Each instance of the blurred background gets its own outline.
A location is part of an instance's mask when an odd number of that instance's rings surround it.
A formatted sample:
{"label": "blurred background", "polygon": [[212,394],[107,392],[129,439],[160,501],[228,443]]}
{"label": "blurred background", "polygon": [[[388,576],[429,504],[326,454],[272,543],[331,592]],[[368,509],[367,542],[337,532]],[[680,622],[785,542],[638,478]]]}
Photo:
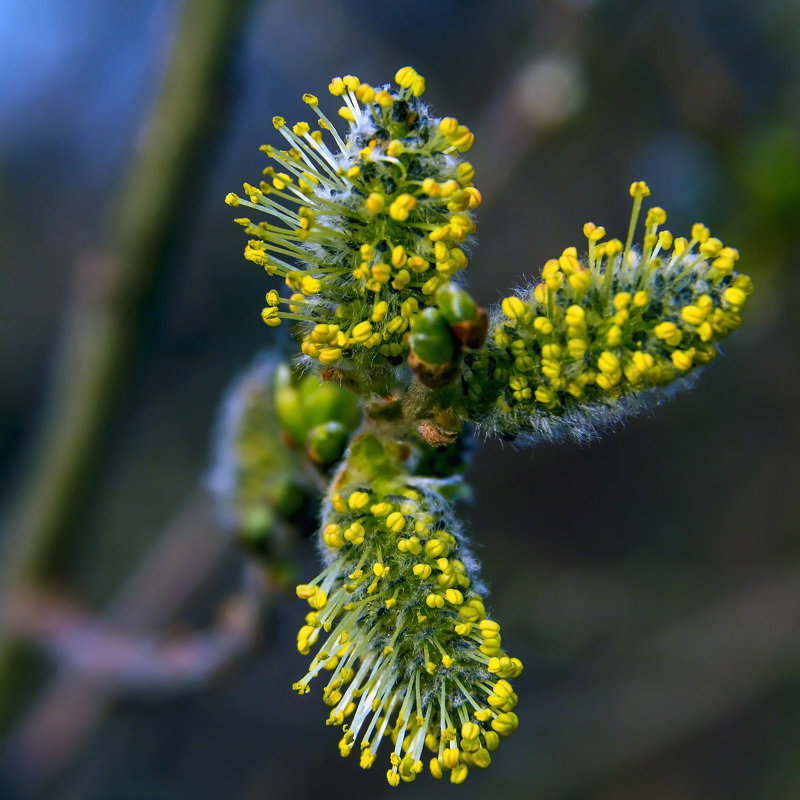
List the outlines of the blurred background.
{"label": "blurred background", "polygon": [[[349,73],[380,84],[409,62],[427,78],[427,98],[439,115],[454,115],[477,133],[471,159],[484,198],[470,271],[472,293],[486,306],[569,244],[581,246],[581,226],[590,219],[623,237],[629,216],[629,182],[645,178],[677,234],[700,219],[740,255],[756,286],[743,326],[692,392],[590,447],[546,446],[524,451],[491,442],[479,447],[472,470],[476,502],[465,510],[508,650],[526,663],[517,688],[521,729],[498,750],[491,768],[456,788],[425,777],[399,790],[423,799],[434,795],[673,800],[800,797],[800,419],[800,318],[795,307],[800,278],[800,4],[794,0],[519,0],[370,3],[353,0],[137,0],[0,0],[0,500],[4,509],[2,595],[8,601],[0,651],[0,797],[80,800],[180,800],[389,796],[382,768],[362,773],[355,758],[341,760],[318,693],[300,698],[290,688],[306,665],[294,646],[304,604],[281,599],[257,621],[237,602],[254,581],[202,489],[218,402],[228,382],[276,337],[259,319],[267,278],[241,256],[244,240],[222,198],[261,174],[263,142],[277,143],[271,117],[304,118],[303,91],[325,96],[329,77]],[[313,546],[298,546],[299,576],[316,573]]]}

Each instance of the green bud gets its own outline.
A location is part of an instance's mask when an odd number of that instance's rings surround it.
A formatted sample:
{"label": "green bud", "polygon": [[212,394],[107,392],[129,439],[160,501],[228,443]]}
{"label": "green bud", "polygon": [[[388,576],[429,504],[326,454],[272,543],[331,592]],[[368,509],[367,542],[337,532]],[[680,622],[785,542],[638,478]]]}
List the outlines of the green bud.
{"label": "green bud", "polygon": [[455,355],[455,346],[452,334],[445,318],[437,308],[427,308],[414,318],[411,325],[410,342],[411,349],[421,361],[427,364],[445,364],[451,362]]}
{"label": "green bud", "polygon": [[321,381],[316,374],[308,374],[301,379],[299,385],[299,391],[306,419],[306,430],[331,421],[340,422],[349,432],[360,424],[361,414],[357,396],[337,383],[329,381]]}
{"label": "green bud", "polygon": [[310,430],[307,437],[306,446],[309,457],[317,464],[321,466],[331,465],[340,459],[346,447],[350,431],[342,423],[333,421],[318,425]]}
{"label": "green bud", "polygon": [[477,305],[468,292],[459,286],[451,282],[440,287],[436,293],[436,299],[439,310],[447,322],[452,325],[456,323],[475,320],[477,315]]}
{"label": "green bud", "polygon": [[312,429],[329,422],[340,423],[348,433],[360,425],[361,413],[358,398],[353,393],[336,383],[323,381],[315,374],[308,374],[298,379],[292,377],[287,369],[276,376],[275,407],[282,427],[296,445],[301,445],[306,442],[309,433]]}
{"label": "green bud", "polygon": [[307,427],[304,416],[304,412],[299,393],[293,385],[277,385],[274,398],[276,412],[281,426],[284,430],[295,443],[303,442],[307,433]]}

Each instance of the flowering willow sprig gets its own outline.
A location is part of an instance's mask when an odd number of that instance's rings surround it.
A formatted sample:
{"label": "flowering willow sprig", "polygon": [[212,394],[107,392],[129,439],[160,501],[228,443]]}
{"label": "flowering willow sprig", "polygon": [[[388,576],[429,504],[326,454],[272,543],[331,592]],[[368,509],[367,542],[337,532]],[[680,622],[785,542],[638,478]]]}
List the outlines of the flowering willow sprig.
{"label": "flowering willow sprig", "polygon": [[522,671],[522,663],[501,650],[500,625],[487,617],[475,560],[471,555],[447,497],[452,481],[412,474],[417,456],[411,446],[365,434],[355,440],[329,492],[323,513],[322,536],[326,567],[312,582],[297,587],[298,596],[307,600],[312,609],[298,635],[298,650],[304,654],[317,650],[306,675],[293,686],[302,694],[310,691],[309,682],[323,671],[329,673],[322,697],[331,708],[328,723],[344,728],[339,747],[343,757],[358,747],[362,768],[372,767],[384,738],[392,742],[387,779],[392,786],[413,780],[422,769],[424,748],[433,753],[428,766],[435,778],[449,772],[452,783],[463,783],[471,768],[486,768],[501,738],[516,730],[518,722],[513,710],[517,699],[509,681]]}
{"label": "flowering willow sprig", "polygon": [[651,191],[642,181],[632,184],[633,209],[625,244],[616,238],[604,241],[605,229],[588,222],[584,227],[589,253],[582,262],[573,246],[544,265],[541,282],[507,297],[494,309],[486,348],[465,357],[466,370],[461,383],[465,415],[484,430],[520,439],[589,438],[602,428],[629,415],[656,405],[687,384],[698,369],[715,358],[720,341],[741,325],[741,312],[753,287],[749,277],[734,270],[739,253],[711,235],[706,225],[695,223],[688,239],[659,228],[666,222],[666,211],[656,206],[647,211],[641,250],[632,243],[643,200]]}
{"label": "flowering willow sprig", "polygon": [[360,372],[391,371],[402,363],[409,349],[405,335],[415,314],[433,304],[436,290],[468,265],[464,247],[475,228],[472,211],[482,199],[472,182],[475,169],[459,155],[471,147],[474,135],[453,117],[435,118],[420,99],[425,87],[425,80],[412,67],[404,67],[394,76],[398,86],[374,87],[351,75],[331,80],[329,91],[344,102],[338,113],[349,125],[343,137],[321,109],[317,97],[307,94],[302,98],[318,117],[319,131],[304,121],[289,126],[281,116],[272,121],[289,146],[285,151],[266,145],[261,148],[276,164],[266,168],[260,185],[244,184],[245,198],[229,193],[226,202],[267,214],[267,220],[238,219],[250,237],[244,256],[284,280],[290,291],[288,298],[270,290],[262,316],[269,326],[288,319],[300,323],[303,355],[321,364],[347,366]]}
{"label": "flowering willow sprig", "polygon": [[431,751],[430,773],[461,784],[471,769],[487,767],[500,739],[517,728],[516,697],[509,681],[519,675],[523,664],[502,651],[498,624],[487,617],[477,566],[453,511],[466,492],[458,463],[464,422],[519,440],[588,436],[609,423],[660,401],[716,356],[718,342],[737,327],[752,283],[734,269],[738,254],[696,223],[688,240],[662,230],[667,214],[658,207],[647,211],[642,246],[634,247],[634,233],[648,187],[642,182],[632,184],[633,210],[625,244],[587,222],[588,255],[581,262],[574,247],[544,265],[541,283],[509,295],[488,316],[455,280],[465,265],[480,194],[473,185],[474,169],[460,155],[472,145],[472,133],[453,118],[435,118],[423,102],[424,78],[408,66],[396,73],[396,86],[373,87],[350,75],[332,80],[329,91],[345,103],[339,111],[349,130],[341,136],[311,94],[302,98],[317,115],[321,130],[273,118],[289,149],[262,148],[273,160],[259,185],[244,184],[245,197],[229,194],[226,202],[267,214],[267,220],[238,219],[250,238],[244,255],[289,286],[288,298],[271,289],[262,316],[269,326],[295,321],[308,374],[278,388],[273,407],[288,439],[325,470],[337,459],[359,420],[353,405],[326,391],[316,375],[359,393],[364,418],[327,490],[319,535],[325,568],[296,591],[312,607],[297,637],[301,654],[314,654],[307,673],[294,686],[303,695],[317,676],[327,674],[323,697],[330,709],[328,723],[344,729],[339,748],[344,757],[357,747],[363,768],[373,766],[383,741],[390,742],[388,778],[391,785],[412,781],[423,768],[423,749]]}

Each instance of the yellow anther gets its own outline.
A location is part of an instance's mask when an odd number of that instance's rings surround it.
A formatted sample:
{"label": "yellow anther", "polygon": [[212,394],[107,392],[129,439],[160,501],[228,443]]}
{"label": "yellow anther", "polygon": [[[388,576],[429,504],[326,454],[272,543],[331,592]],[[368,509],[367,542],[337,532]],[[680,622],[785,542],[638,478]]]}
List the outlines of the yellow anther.
{"label": "yellow anther", "polygon": [[580,266],[574,247],[570,248],[567,248],[558,260],[559,266],[566,275],[574,274]]}
{"label": "yellow anther", "polygon": [[556,291],[561,287],[563,282],[563,273],[561,272],[559,262],[555,259],[550,259],[545,264],[542,270],[542,279],[549,290]]}
{"label": "yellow anther", "polygon": [[678,237],[673,241],[674,252],[676,256],[680,256],[687,248],[689,243],[685,237]]}
{"label": "yellow anther", "polygon": [[606,344],[610,347],[617,347],[621,345],[622,341],[622,330],[619,325],[614,324],[609,329],[606,335]]}
{"label": "yellow anther", "polygon": [[356,97],[361,103],[366,104],[371,103],[375,97],[375,89],[370,85],[362,82],[355,91]]}
{"label": "yellow anther", "polygon": [[373,309],[371,320],[374,322],[378,322],[384,318],[388,312],[388,303],[385,301],[381,301],[376,303]]}
{"label": "yellow anther", "polygon": [[604,227],[595,225],[593,222],[588,222],[584,224],[583,229],[584,236],[591,242],[596,242],[600,240],[604,237],[606,232]]}
{"label": "yellow anther", "polygon": [[634,294],[633,299],[633,305],[638,308],[641,308],[645,306],[649,303],[649,297],[646,291],[639,291]]}
{"label": "yellow anther", "polygon": [[281,116],[276,115],[272,119],[273,124],[276,129],[280,129],[281,127],[285,126],[285,119]]}
{"label": "yellow anther", "polygon": [[705,319],[707,312],[698,305],[688,305],[681,309],[681,316],[684,321],[693,326],[699,326]]}
{"label": "yellow anther", "polygon": [[403,88],[410,88],[414,82],[418,75],[418,73],[411,66],[405,66],[398,70],[395,75],[395,82]]}
{"label": "yellow anther", "polygon": [[724,300],[736,309],[737,309],[744,305],[747,297],[745,293],[742,289],[735,287],[728,287],[723,294]]}
{"label": "yellow anther", "polygon": [[447,282],[447,278],[440,275],[436,275],[425,282],[421,288],[422,293],[425,295],[433,295],[438,289],[442,285]]}
{"label": "yellow anther", "polygon": [[425,602],[427,606],[432,609],[436,608],[440,609],[444,607],[444,598],[440,595],[431,593],[427,595]]}
{"label": "yellow anther", "polygon": [[649,196],[651,192],[647,184],[643,181],[636,181],[630,185],[630,196],[634,198],[644,198]]}
{"label": "yellow anther", "polygon": [[426,579],[431,575],[432,569],[429,564],[417,564],[412,568],[413,574],[422,579]]}
{"label": "yellow anther", "polygon": [[298,598],[307,600],[314,596],[318,592],[318,587],[312,585],[306,584],[299,584],[296,588],[296,593]]}
{"label": "yellow anther", "polygon": [[365,536],[365,530],[363,526],[354,522],[344,532],[344,538],[355,545],[359,545],[363,543]]}
{"label": "yellow anther", "polygon": [[565,315],[565,321],[568,326],[579,328],[583,328],[585,324],[585,312],[584,307],[574,304],[567,308]]}
{"label": "yellow anther", "polygon": [[678,327],[672,322],[667,321],[657,324],[653,330],[657,338],[664,341],[671,346],[675,346],[679,344],[682,338],[682,333]]}
{"label": "yellow anther", "polygon": [[622,291],[616,294],[613,301],[614,306],[617,310],[621,310],[627,308],[631,301],[631,297],[630,293]]}
{"label": "yellow anther", "polygon": [[398,140],[391,140],[387,146],[386,150],[386,154],[391,157],[399,157],[404,151],[403,144]]}
{"label": "yellow anther", "polygon": [[534,319],[533,325],[535,330],[544,335],[550,335],[553,330],[553,325],[546,317],[540,316]]}
{"label": "yellow anther", "polygon": [[710,232],[708,228],[701,223],[695,223],[692,227],[691,232],[692,238],[701,244],[706,242],[710,236]]}
{"label": "yellow anther", "polygon": [[452,117],[443,117],[440,122],[440,130],[443,135],[449,137],[456,133],[458,126],[458,121]]}
{"label": "yellow anther", "polygon": [[568,276],[568,282],[575,293],[583,293],[587,291],[591,285],[591,272],[587,269],[580,267],[572,274]]}
{"label": "yellow anther", "polygon": [[350,75],[345,75],[343,79],[343,83],[348,91],[355,92],[358,88],[361,82],[356,76]]}
{"label": "yellow anther", "polygon": [[502,300],[501,306],[503,313],[510,319],[515,320],[522,319],[528,311],[527,305],[519,298],[515,296],[509,296]]}
{"label": "yellow anther", "polygon": [[661,231],[658,235],[658,242],[660,246],[663,250],[668,250],[672,247],[673,241],[673,236],[671,232],[667,231]]}
{"label": "yellow anther", "polygon": [[336,77],[331,80],[328,88],[331,94],[335,96],[340,96],[344,94],[346,90],[345,83],[341,77]]}
{"label": "yellow anther", "polygon": [[691,368],[693,361],[693,353],[690,351],[684,351],[676,350],[671,353],[671,358],[672,362],[677,369],[681,371],[686,371]]}
{"label": "yellow anther", "polygon": [[612,239],[605,243],[604,255],[610,260],[612,260],[618,256],[624,249],[621,241],[617,239]]}
{"label": "yellow anther", "polygon": [[350,122],[354,122],[355,120],[354,114],[349,106],[343,106],[338,109],[338,115],[346,120]]}
{"label": "yellow anther", "polygon": [[391,262],[393,266],[398,268],[404,266],[407,260],[407,254],[404,247],[401,245],[397,245],[392,249]]}
{"label": "yellow anther", "polygon": [[461,162],[456,168],[456,178],[461,185],[465,185],[470,183],[474,180],[475,171],[473,165],[468,162]]}
{"label": "yellow anther", "polygon": [[497,732],[501,736],[507,736],[518,728],[518,717],[512,712],[505,712],[500,714],[492,721],[491,726],[493,730]]}
{"label": "yellow anther", "polygon": [[396,198],[391,204],[389,210],[390,217],[395,220],[402,222],[407,220],[411,211],[416,207],[417,201],[413,196],[407,193],[403,193]]}
{"label": "yellow anther", "polygon": [[320,280],[311,276],[303,276],[300,283],[300,289],[304,296],[310,296],[319,293],[322,286],[322,284]]}
{"label": "yellow anther", "polygon": [[482,202],[482,196],[478,189],[472,186],[465,188],[465,192],[469,195],[469,201],[468,205],[470,209],[477,208]]}
{"label": "yellow anther", "polygon": [[411,536],[407,541],[406,550],[413,555],[418,555],[422,550],[422,546],[419,540],[416,536]]}
{"label": "yellow anther", "polygon": [[391,277],[391,269],[389,265],[382,262],[372,266],[370,271],[373,280],[381,284],[388,283]]}
{"label": "yellow anther", "polygon": [[391,284],[394,289],[399,290],[403,289],[411,280],[411,276],[408,270],[402,269],[396,275],[394,279]]}
{"label": "yellow anther", "polygon": [[473,722],[465,722],[461,728],[461,738],[468,740],[477,740],[482,731],[480,726]]}
{"label": "yellow anther", "polygon": [[281,321],[279,315],[278,309],[274,307],[265,307],[262,311],[261,315],[264,323],[271,327],[279,326]]}
{"label": "yellow anther", "polygon": [[655,226],[662,226],[666,221],[667,215],[664,209],[659,207],[654,207],[649,209],[646,216],[645,225],[648,228]]}
{"label": "yellow anther", "polygon": [[560,358],[562,354],[562,350],[560,345],[554,343],[542,345],[542,358],[549,360],[556,360]]}
{"label": "yellow anther", "polygon": [[448,588],[445,592],[445,599],[453,605],[460,605],[464,602],[463,594],[459,590],[452,588]]}
{"label": "yellow anther", "polygon": [[567,340],[567,350],[571,358],[576,359],[582,359],[588,349],[588,342],[585,340],[577,338],[572,338]]}
{"label": "yellow anther", "polygon": [[350,509],[355,510],[363,510],[369,503],[370,497],[368,493],[364,491],[355,491],[348,496],[347,504]]}
{"label": "yellow anther", "polygon": [[603,373],[609,375],[618,371],[620,366],[619,358],[613,353],[609,351],[603,351],[597,363],[598,368]]}
{"label": "yellow anther", "polygon": [[460,152],[465,152],[469,150],[474,143],[474,134],[465,126],[459,125],[455,134],[450,138],[450,142],[453,147]]}
{"label": "yellow anther", "polygon": [[551,389],[540,385],[535,391],[534,394],[535,399],[540,403],[546,406],[552,406],[556,401],[556,395]]}
{"label": "yellow anther", "polygon": [[386,527],[390,532],[399,533],[404,529],[406,521],[404,516],[402,513],[395,511],[387,516],[385,521]]}
{"label": "yellow anther", "polygon": [[228,193],[225,198],[225,203],[232,207],[238,207],[241,201],[239,197],[234,193]]}
{"label": "yellow anther", "polygon": [[367,321],[364,321],[357,324],[352,330],[351,335],[352,340],[358,343],[362,343],[369,339],[373,331],[371,322]]}

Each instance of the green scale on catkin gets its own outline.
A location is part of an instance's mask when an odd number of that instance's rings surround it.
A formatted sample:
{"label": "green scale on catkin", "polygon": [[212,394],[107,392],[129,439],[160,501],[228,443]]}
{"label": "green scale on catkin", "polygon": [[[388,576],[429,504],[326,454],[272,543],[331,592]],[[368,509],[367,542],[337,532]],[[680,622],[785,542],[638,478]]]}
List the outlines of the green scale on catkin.
{"label": "green scale on catkin", "polygon": [[508,680],[521,673],[522,663],[501,650],[500,625],[487,617],[477,570],[446,495],[448,480],[409,474],[418,456],[411,446],[365,434],[354,442],[328,496],[320,535],[328,566],[311,582],[297,587],[298,595],[307,600],[312,609],[298,635],[298,650],[304,654],[316,651],[307,674],[293,688],[306,693],[313,678],[325,673],[324,701],[330,706],[329,724],[343,726],[340,749],[344,757],[357,748],[363,768],[372,767],[383,739],[390,741],[388,780],[392,785],[413,780],[423,768],[423,751],[430,751],[429,769],[436,778],[448,772],[452,783],[462,783],[470,769],[487,767],[500,740],[517,728],[516,697]]}

